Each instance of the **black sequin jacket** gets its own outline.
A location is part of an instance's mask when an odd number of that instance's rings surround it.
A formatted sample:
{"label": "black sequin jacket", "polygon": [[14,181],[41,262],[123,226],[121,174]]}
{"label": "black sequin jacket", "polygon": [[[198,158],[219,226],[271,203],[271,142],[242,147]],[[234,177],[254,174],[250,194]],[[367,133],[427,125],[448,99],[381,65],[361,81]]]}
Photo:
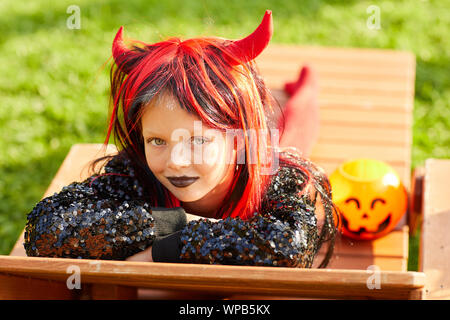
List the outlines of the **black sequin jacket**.
{"label": "black sequin jacket", "polygon": [[[305,195],[298,195],[305,178],[300,170],[287,166],[280,166],[266,192],[264,204],[261,210],[248,220],[237,218],[227,218],[214,221],[203,219],[186,222],[186,215],[183,209],[171,210],[151,207],[142,196],[142,190],[128,160],[116,156],[105,165],[105,175],[94,175],[80,183],[73,183],[63,188],[62,191],[40,201],[27,216],[24,245],[28,256],[104,259],[122,260],[150,246],[152,247],[154,261],[244,265],[297,267],[311,267],[319,245],[319,237],[314,203]],[[177,217],[169,226],[163,220],[170,215]]]}

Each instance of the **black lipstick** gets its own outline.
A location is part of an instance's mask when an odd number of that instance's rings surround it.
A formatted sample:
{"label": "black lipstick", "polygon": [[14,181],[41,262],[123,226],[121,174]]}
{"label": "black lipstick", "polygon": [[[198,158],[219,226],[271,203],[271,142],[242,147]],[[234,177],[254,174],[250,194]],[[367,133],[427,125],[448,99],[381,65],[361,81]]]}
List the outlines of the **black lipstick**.
{"label": "black lipstick", "polygon": [[175,187],[182,188],[186,187],[194,183],[199,177],[192,177],[182,176],[180,177],[167,177],[167,178],[171,184],[175,186]]}

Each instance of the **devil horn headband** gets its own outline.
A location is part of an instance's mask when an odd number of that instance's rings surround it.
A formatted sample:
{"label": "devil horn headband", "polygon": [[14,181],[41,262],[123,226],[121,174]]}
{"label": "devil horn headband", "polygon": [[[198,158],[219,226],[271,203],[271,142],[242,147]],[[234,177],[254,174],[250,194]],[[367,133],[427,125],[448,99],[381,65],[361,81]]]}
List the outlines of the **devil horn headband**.
{"label": "devil horn headband", "polygon": [[242,64],[249,61],[254,59],[266,48],[270,41],[272,36],[273,30],[272,12],[269,10],[267,10],[260,25],[255,29],[255,31],[248,36],[240,40],[236,40],[231,43],[227,48],[233,56],[237,57],[239,61],[229,60],[230,64],[236,65],[237,64]]}
{"label": "devil horn headband", "polygon": [[[227,47],[227,49],[230,54],[230,59],[228,59],[230,64],[235,65],[244,63],[256,58],[267,46],[270,41],[273,31],[272,11],[267,10],[262,21],[255,31],[248,36],[240,40],[232,41]],[[113,42],[112,53],[115,61],[117,65],[120,65],[124,56],[131,50],[127,48],[123,40],[123,25],[118,31]],[[237,57],[237,60],[233,59]]]}

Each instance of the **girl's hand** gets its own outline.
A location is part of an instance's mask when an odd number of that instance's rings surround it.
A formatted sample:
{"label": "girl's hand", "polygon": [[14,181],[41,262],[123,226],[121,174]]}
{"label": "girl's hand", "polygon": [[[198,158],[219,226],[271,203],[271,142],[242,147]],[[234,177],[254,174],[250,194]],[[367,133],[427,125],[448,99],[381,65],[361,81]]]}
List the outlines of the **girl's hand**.
{"label": "girl's hand", "polygon": [[149,262],[153,262],[152,255],[152,247],[150,246],[144,250],[131,256],[127,258],[126,257],[126,261],[132,261]]}

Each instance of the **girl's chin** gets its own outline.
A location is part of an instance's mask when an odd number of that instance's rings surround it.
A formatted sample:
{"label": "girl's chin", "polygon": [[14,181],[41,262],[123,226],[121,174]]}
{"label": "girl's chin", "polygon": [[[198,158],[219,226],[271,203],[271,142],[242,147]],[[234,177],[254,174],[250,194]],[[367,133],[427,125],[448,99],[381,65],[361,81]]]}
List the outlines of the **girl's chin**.
{"label": "girl's chin", "polygon": [[179,201],[184,202],[193,202],[201,199],[207,194],[205,193],[200,193],[198,189],[193,192],[192,191],[184,190],[174,190],[174,188],[171,189],[172,194],[176,196]]}

